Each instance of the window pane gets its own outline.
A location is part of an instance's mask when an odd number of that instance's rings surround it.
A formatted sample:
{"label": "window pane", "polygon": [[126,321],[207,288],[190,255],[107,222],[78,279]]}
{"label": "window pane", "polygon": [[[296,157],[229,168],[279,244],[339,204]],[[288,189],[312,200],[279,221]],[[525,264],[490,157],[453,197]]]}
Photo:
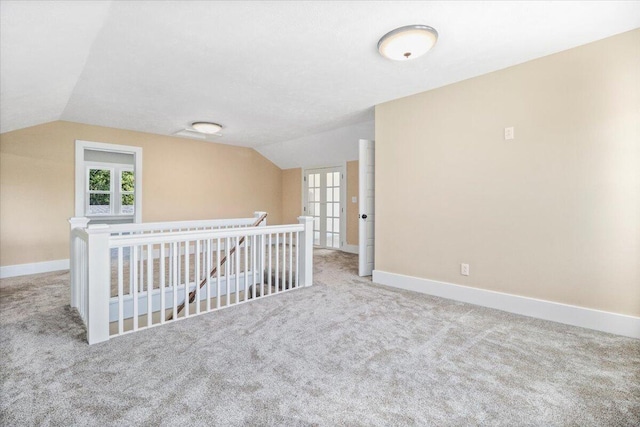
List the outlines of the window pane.
{"label": "window pane", "polygon": [[333,191],[333,200],[337,202],[340,201],[340,189],[338,188],[334,188]]}
{"label": "window pane", "polygon": [[333,222],[332,224],[332,219],[328,218],[330,219],[327,219],[327,232],[332,232],[333,230],[333,226],[332,228]]}
{"label": "window pane", "polygon": [[327,187],[329,187],[333,186],[333,174],[331,173],[327,173],[326,177],[327,179]]}
{"label": "window pane", "polygon": [[111,175],[110,170],[106,169],[90,169],[89,174],[89,191],[110,191],[111,189],[110,185]]}
{"label": "window pane", "polygon": [[121,190],[124,191],[134,191],[134,175],[133,171],[122,171],[121,178]]}
{"label": "window pane", "polygon": [[334,172],[334,186],[339,186],[340,184],[339,172]]}
{"label": "window pane", "polygon": [[314,208],[314,216],[319,216],[320,214],[320,203],[314,203],[315,207]]}
{"label": "window pane", "polygon": [[309,187],[315,187],[315,183],[314,174],[309,174],[308,177]]}
{"label": "window pane", "polygon": [[327,202],[332,202],[333,200],[333,190],[331,188],[327,188],[326,190],[327,196]]}
{"label": "window pane", "polygon": [[339,234],[334,234],[333,239],[334,248],[338,248],[340,247],[340,243]]}
{"label": "window pane", "polygon": [[110,214],[110,194],[90,194],[89,209],[88,215]]}
{"label": "window pane", "polygon": [[134,214],[134,195],[132,194],[124,194],[122,195],[121,206],[121,213],[124,214],[130,215]]}
{"label": "window pane", "polygon": [[339,233],[340,229],[340,221],[338,218],[334,218],[336,219],[333,219],[333,231],[337,233]]}
{"label": "window pane", "polygon": [[334,206],[334,212],[333,216],[336,217],[340,217],[340,208],[339,203],[335,203]]}

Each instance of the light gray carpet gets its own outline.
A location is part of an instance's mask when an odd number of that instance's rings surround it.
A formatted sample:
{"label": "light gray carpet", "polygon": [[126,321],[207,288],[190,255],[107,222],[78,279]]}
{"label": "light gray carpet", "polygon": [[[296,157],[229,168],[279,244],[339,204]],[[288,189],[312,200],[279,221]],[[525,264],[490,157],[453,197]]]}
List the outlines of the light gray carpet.
{"label": "light gray carpet", "polygon": [[64,272],[1,280],[0,289],[0,348],[1,378],[0,423],[5,426],[44,425],[375,425],[636,426],[640,425],[640,341],[538,320],[423,295],[378,286],[356,276],[356,256],[336,252],[316,251],[316,286],[117,338],[90,347],[85,343],[82,323],[68,307],[68,274]]}

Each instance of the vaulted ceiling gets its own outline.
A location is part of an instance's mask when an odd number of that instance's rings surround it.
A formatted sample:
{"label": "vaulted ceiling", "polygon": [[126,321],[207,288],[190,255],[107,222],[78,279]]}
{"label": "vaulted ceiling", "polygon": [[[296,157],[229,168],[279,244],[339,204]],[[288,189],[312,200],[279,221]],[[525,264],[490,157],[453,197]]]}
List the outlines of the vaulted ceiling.
{"label": "vaulted ceiling", "polygon": [[[521,2],[329,2],[81,1],[1,1],[0,74],[1,78],[0,133],[55,120],[64,120],[169,135],[188,127],[192,121],[205,120],[223,123],[222,137],[209,137],[216,142],[253,147],[259,147],[372,120],[374,105],[479,75],[640,27],[640,2]],[[440,36],[436,47],[422,58],[402,63],[385,60],[376,51],[377,40],[390,29],[409,24],[425,24],[436,28]]]}

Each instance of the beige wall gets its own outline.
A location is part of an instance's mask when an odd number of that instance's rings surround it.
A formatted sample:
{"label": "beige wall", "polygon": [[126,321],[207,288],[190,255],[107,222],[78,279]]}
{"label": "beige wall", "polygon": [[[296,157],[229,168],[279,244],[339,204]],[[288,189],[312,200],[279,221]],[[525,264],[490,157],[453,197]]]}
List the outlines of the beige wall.
{"label": "beige wall", "polygon": [[68,258],[68,218],[74,215],[74,148],[76,139],[143,147],[143,222],[251,216],[255,210],[269,211],[269,224],[281,223],[282,176],[279,168],[252,149],[172,137],[59,121],[0,134],[0,265],[4,266]]}
{"label": "beige wall", "polygon": [[302,215],[302,168],[293,168],[282,170],[282,220],[284,224],[293,224],[298,223],[298,217]]}
{"label": "beige wall", "polygon": [[359,209],[359,199],[357,203],[352,203],[352,197],[359,197],[358,193],[359,189],[359,165],[358,161],[349,161],[347,164],[347,198],[346,202],[347,206],[347,223],[346,221],[347,244],[352,245],[358,245],[359,225],[358,221]]}
{"label": "beige wall", "polygon": [[[640,29],[473,79],[376,106],[376,269],[640,317]],[[515,140],[504,141],[504,127],[515,126]],[[470,277],[459,275],[462,262],[470,263]]]}

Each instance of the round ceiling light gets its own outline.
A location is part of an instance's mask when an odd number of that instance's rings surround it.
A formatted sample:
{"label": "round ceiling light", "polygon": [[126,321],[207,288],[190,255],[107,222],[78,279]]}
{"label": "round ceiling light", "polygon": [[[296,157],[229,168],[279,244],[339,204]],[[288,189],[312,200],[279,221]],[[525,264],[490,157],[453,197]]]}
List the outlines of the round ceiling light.
{"label": "round ceiling light", "polygon": [[438,37],[438,33],[434,28],[424,25],[411,25],[394,29],[383,36],[378,43],[378,49],[381,55],[391,60],[404,61],[418,58],[430,50],[435,44]]}
{"label": "round ceiling light", "polygon": [[214,134],[218,132],[222,129],[222,126],[218,124],[210,122],[195,122],[193,123],[192,124],[192,128],[199,132],[207,134]]}

